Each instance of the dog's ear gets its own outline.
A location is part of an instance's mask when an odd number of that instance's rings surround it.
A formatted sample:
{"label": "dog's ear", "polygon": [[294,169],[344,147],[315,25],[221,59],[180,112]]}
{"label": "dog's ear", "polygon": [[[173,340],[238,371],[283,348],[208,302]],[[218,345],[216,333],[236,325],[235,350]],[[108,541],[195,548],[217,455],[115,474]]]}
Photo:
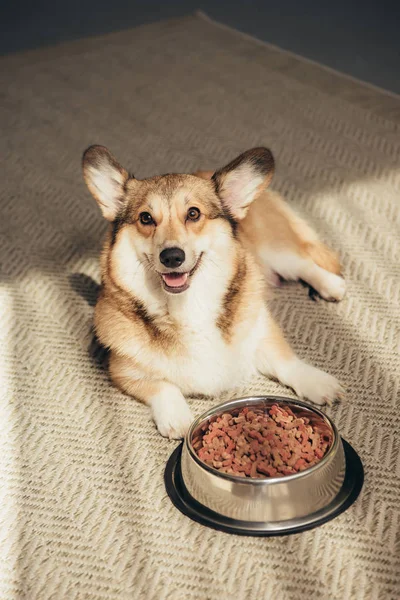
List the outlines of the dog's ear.
{"label": "dog's ear", "polygon": [[212,178],[215,184],[216,190],[223,203],[233,218],[240,220],[244,218],[250,205],[256,198],[262,190],[268,186],[272,179],[274,168],[274,161],[273,156],[270,150],[266,148],[261,147],[246,151],[230,163],[225,167],[215,173]]}
{"label": "dog's ear", "polygon": [[82,160],[83,173],[85,181],[90,191],[98,203],[105,218],[110,221],[114,221],[124,206],[126,198],[125,195],[125,185],[129,177],[128,172],[122,167],[119,164],[112,155],[105,147],[98,145],[92,145],[84,152]]}

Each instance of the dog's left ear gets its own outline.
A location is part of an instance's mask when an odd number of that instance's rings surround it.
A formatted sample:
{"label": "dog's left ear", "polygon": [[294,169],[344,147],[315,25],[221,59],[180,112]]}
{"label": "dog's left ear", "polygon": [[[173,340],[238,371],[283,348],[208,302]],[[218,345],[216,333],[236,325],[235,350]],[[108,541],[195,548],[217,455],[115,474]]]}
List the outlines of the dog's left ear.
{"label": "dog's left ear", "polygon": [[270,184],[274,171],[274,161],[273,156],[270,150],[266,148],[261,147],[246,151],[230,163],[225,167],[215,173],[212,178],[215,184],[216,190],[223,203],[233,218],[240,220],[245,217],[251,203],[256,199],[260,192]]}

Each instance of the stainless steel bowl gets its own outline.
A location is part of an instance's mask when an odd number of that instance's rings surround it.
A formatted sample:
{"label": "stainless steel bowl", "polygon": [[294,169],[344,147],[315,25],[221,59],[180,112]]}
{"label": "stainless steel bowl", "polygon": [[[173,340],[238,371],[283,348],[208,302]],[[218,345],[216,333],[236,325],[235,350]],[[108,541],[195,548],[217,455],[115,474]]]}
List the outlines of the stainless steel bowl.
{"label": "stainless steel bowl", "polygon": [[[221,404],[206,412],[194,421],[184,441],[181,462],[181,472],[184,485],[191,496],[204,507],[227,518],[248,523],[250,528],[261,522],[268,523],[268,530],[277,530],[295,528],[301,523],[304,527],[330,507],[341,489],[345,478],[346,462],[342,441],[334,424],[323,412],[302,402],[287,398],[262,396],[237,399]],[[192,445],[192,441],[201,430],[202,425],[224,413],[237,413],[244,407],[267,410],[272,404],[287,406],[298,416],[307,416],[312,424],[324,428],[332,437],[331,445],[325,456],[315,465],[301,472],[282,477],[257,479],[243,478],[220,472],[204,463],[197,455]],[[324,515],[326,521],[330,515]]]}

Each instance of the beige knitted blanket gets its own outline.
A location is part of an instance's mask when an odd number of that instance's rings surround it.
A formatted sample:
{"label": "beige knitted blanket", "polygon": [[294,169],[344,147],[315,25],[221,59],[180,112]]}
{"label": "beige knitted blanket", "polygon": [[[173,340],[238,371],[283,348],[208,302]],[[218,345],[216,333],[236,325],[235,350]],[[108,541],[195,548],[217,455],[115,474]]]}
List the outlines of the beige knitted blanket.
{"label": "beige knitted blanket", "polygon": [[[400,596],[400,423],[399,413],[400,347],[400,104],[399,99],[212,23],[199,15],[1,59],[1,116],[2,161],[0,239],[0,598],[36,600],[92,599],[201,600],[224,598],[282,600],[393,600]],[[342,433],[359,452],[366,470],[365,488],[355,505],[335,520],[311,532],[280,538],[241,538],[204,528],[180,514],[165,495],[163,469],[176,444],[159,437],[146,408],[113,388],[102,367],[103,353],[92,344],[91,323],[99,276],[98,254],[105,225],[81,178],[80,160],[83,149],[93,142],[107,145],[138,177],[171,171],[183,172],[222,165],[246,148],[263,144],[272,148],[278,165],[275,186],[341,255],[348,284],[348,296],[338,305],[311,301],[301,285],[288,285],[274,293],[272,309],[298,354],[341,378],[348,392],[347,401],[328,410]],[[288,394],[280,385],[261,379],[237,391]],[[197,415],[214,403],[195,398],[191,403]]]}

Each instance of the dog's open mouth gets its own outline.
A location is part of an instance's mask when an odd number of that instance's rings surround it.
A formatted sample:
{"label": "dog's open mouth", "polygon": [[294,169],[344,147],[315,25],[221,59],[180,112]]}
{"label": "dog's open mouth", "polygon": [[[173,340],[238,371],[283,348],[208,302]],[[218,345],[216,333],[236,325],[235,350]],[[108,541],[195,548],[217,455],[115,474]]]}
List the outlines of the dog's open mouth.
{"label": "dog's open mouth", "polygon": [[188,287],[188,283],[189,273],[177,273],[173,272],[166,274],[162,274],[162,277],[165,287],[169,290],[176,292],[182,291]]}
{"label": "dog's open mouth", "polygon": [[200,263],[202,257],[202,253],[191,271],[182,273],[183,272],[173,272],[160,274],[162,279],[165,290],[171,293],[179,293],[183,292],[189,288],[190,284],[190,280],[193,275],[197,269]]}

